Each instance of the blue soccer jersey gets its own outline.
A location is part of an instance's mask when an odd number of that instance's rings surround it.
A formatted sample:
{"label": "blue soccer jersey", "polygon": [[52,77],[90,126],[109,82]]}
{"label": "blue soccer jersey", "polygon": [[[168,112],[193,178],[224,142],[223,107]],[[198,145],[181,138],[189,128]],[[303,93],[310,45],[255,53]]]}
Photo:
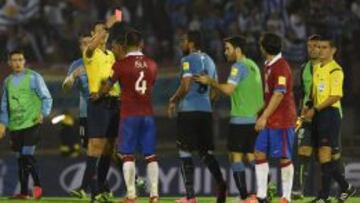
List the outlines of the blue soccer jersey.
{"label": "blue soccer jersey", "polygon": [[80,108],[80,118],[86,118],[87,116],[87,104],[89,96],[88,80],[85,69],[83,61],[83,59],[79,59],[74,61],[73,61],[70,66],[67,75],[69,76],[71,73],[79,68],[81,69],[81,73],[79,77],[77,78],[76,78],[74,86],[75,85],[76,86],[80,93],[79,110]]}
{"label": "blue soccer jersey", "polygon": [[[207,74],[213,79],[217,80],[217,73],[215,64],[211,58],[207,54],[200,52],[194,52],[185,57],[182,58],[181,63],[181,78],[187,77],[191,77],[195,75]],[[192,82],[190,89],[187,95],[180,101],[179,106],[179,112],[189,112],[193,111],[212,112],[211,102],[209,97],[210,87],[205,85],[200,84],[195,82]]]}

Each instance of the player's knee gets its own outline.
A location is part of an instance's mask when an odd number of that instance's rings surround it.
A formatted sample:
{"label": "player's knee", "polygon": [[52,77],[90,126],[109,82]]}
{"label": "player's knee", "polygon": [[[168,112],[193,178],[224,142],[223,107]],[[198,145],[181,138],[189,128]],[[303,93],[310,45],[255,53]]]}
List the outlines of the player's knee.
{"label": "player's knee", "polygon": [[147,163],[156,162],[157,162],[157,156],[154,154],[150,155],[145,155],[145,159]]}
{"label": "player's knee", "polygon": [[292,163],[292,161],[290,159],[286,158],[281,158],[280,160],[280,164],[282,167],[286,167],[288,165]]}
{"label": "player's knee", "polygon": [[246,159],[248,163],[253,163],[255,159],[255,157],[254,153],[247,153],[246,155]]}
{"label": "player's knee", "polygon": [[123,155],[120,155],[121,159],[122,159],[123,163],[128,162],[134,162],[135,160],[135,156],[131,154],[127,154]]}
{"label": "player's knee", "polygon": [[329,162],[331,161],[332,157],[331,147],[327,146],[323,146],[319,148],[318,152],[318,156],[320,163],[324,163]]}
{"label": "player's knee", "polygon": [[313,149],[311,146],[303,146],[299,147],[298,151],[298,155],[309,157],[311,156]]}
{"label": "player's knee", "polygon": [[243,153],[235,152],[230,152],[229,155],[230,162],[235,163],[235,162],[239,162],[243,161],[243,155],[244,155]]}
{"label": "player's knee", "polygon": [[259,151],[255,151],[255,158],[257,161],[262,160],[266,160],[267,158],[266,154],[263,152]]}

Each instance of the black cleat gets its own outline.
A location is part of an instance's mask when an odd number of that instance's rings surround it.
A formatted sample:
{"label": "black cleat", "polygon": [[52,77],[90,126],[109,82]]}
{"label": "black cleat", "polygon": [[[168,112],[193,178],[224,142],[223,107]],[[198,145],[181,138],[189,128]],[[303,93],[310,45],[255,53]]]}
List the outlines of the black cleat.
{"label": "black cleat", "polygon": [[345,202],[349,197],[350,199],[350,197],[355,195],[357,191],[356,188],[351,185],[349,185],[348,189],[344,192],[342,192],[338,198],[338,202],[341,203]]}

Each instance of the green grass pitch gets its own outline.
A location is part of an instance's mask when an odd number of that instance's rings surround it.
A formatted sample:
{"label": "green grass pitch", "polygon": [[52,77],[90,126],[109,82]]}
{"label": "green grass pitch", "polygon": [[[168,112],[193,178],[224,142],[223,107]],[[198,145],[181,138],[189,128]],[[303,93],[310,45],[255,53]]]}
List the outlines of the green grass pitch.
{"label": "green grass pitch", "polygon": [[[81,200],[74,198],[51,197],[45,197],[40,200],[9,200],[5,197],[0,197],[0,202],[3,203],[22,203],[26,202],[35,203],[35,202],[42,203],[74,203],[89,202],[89,200]],[[215,198],[205,197],[201,197],[197,199],[199,203],[215,203]],[[174,203],[177,198],[175,197],[162,197],[160,200],[161,203]],[[345,203],[360,203],[360,197],[353,197],[355,198],[351,198]],[[311,198],[307,198],[303,200],[292,201],[294,202],[292,203],[304,203],[308,202],[312,199]],[[238,203],[235,198],[228,198],[228,199],[227,203]],[[148,199],[146,198],[140,198],[140,199],[139,203],[148,203]],[[113,199],[113,203],[118,203],[122,200],[120,199]],[[276,199],[272,201],[273,203],[277,203],[279,199]],[[333,203],[334,203],[338,202],[336,200],[332,200]]]}

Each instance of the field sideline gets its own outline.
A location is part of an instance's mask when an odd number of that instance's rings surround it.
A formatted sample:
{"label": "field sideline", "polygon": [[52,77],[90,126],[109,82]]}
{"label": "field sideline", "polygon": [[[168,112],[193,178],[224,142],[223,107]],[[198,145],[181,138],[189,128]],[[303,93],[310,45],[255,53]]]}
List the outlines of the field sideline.
{"label": "field sideline", "polygon": [[[22,203],[26,202],[53,203],[72,203],[89,202],[89,200],[81,200],[74,198],[51,197],[45,197],[40,200],[25,200],[27,201],[21,200],[8,200],[8,199],[4,197],[0,197],[0,202],[3,203]],[[202,197],[198,199],[199,203],[213,203],[215,202],[215,198],[203,197]],[[162,203],[174,203],[176,198],[177,197],[164,197],[159,201]],[[355,198],[351,198],[345,203],[360,203],[360,197],[353,197]],[[307,198],[303,200],[301,200],[293,201],[293,203],[304,203],[308,202],[312,199],[311,198]],[[230,203],[238,203],[235,198],[229,198],[227,202]],[[148,199],[146,198],[141,198],[139,202],[140,203],[148,203]],[[121,199],[114,199],[113,202],[115,203],[119,203]],[[276,199],[271,202],[276,203],[277,203],[279,199]],[[332,200],[333,203],[335,203],[338,201]]]}

